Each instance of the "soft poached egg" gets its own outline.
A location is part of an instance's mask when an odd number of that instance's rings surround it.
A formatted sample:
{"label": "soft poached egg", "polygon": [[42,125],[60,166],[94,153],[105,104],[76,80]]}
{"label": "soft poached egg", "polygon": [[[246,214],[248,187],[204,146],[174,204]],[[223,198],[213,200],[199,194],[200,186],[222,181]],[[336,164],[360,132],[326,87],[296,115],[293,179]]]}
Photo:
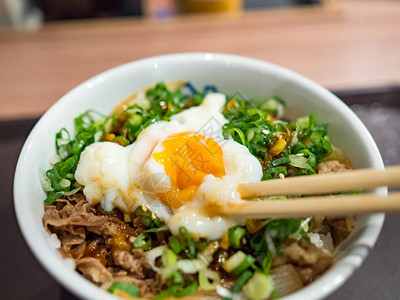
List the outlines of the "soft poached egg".
{"label": "soft poached egg", "polygon": [[258,160],[252,156],[246,147],[232,140],[224,140],[221,127],[227,122],[222,113],[225,102],[225,94],[213,93],[207,95],[200,106],[190,108],[171,117],[171,121],[161,121],[149,126],[142,132],[134,143],[126,147],[110,142],[99,142],[86,147],[82,154],[75,175],[76,180],[85,187],[83,191],[89,203],[95,204],[101,203],[102,207],[110,212],[115,206],[126,212],[132,212],[140,205],[145,205],[166,223],[173,234],[177,234],[180,226],[185,226],[194,236],[215,239],[221,238],[228,228],[243,222],[231,218],[216,216],[209,210],[208,202],[240,201],[240,197],[236,190],[237,184],[261,181],[262,169]]}

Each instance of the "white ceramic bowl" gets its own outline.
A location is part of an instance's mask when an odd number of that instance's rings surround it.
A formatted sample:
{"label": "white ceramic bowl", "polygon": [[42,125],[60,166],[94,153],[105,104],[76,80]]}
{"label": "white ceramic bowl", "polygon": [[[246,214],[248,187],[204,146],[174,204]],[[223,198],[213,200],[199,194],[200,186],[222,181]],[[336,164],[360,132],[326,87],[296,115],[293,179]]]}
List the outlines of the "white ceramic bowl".
{"label": "white ceramic bowl", "polygon": [[[329,123],[328,133],[334,145],[344,150],[348,155],[356,168],[371,167],[380,169],[384,167],[380,154],[369,132],[353,112],[341,101],[327,90],[315,83],[287,69],[262,61],[244,57],[220,54],[200,53],[184,53],[149,58],[133,62],[114,68],[92,78],[78,86],[64,96],[47,111],[33,129],[26,141],[19,158],[14,180],[14,196],[15,208],[19,225],[28,245],[43,267],[61,284],[74,294],[85,299],[116,299],[115,297],[102,290],[67,266],[51,242],[48,234],[44,229],[42,223],[44,193],[39,182],[38,171],[50,166],[48,160],[55,152],[54,141],[56,132],[61,128],[73,129],[73,119],[81,113],[89,109],[93,109],[108,114],[115,105],[138,89],[162,81],[170,81],[178,79],[187,79],[200,88],[206,84],[216,85],[220,91],[230,94],[238,92],[244,97],[264,97],[274,94],[278,95],[287,102],[287,110],[285,116],[292,118],[312,113],[316,115],[319,122]],[[360,265],[377,239],[384,220],[384,214],[358,217],[353,234],[343,245],[333,266],[322,277],[303,289],[284,299],[321,299],[341,286],[344,282]],[[387,193],[384,188],[376,193]]]}

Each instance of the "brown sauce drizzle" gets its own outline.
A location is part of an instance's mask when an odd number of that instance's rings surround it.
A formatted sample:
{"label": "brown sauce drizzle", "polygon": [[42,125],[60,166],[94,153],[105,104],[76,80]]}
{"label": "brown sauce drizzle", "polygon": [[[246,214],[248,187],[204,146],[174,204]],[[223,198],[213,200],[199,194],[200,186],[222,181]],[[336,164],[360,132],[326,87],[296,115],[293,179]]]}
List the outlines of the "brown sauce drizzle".
{"label": "brown sauce drizzle", "polygon": [[97,240],[95,240],[88,243],[85,250],[84,257],[92,257],[99,260],[103,265],[106,265],[107,260],[106,259],[106,250],[107,252],[105,245],[99,245]]}
{"label": "brown sauce drizzle", "polygon": [[137,236],[144,231],[143,230],[142,228],[134,228],[129,225],[116,217],[110,216],[109,218],[111,222],[115,223],[117,225],[117,229],[114,235],[109,239],[109,243],[112,249],[112,251],[120,250],[121,251],[131,251],[133,246],[132,245],[132,244],[129,240],[131,236]]}

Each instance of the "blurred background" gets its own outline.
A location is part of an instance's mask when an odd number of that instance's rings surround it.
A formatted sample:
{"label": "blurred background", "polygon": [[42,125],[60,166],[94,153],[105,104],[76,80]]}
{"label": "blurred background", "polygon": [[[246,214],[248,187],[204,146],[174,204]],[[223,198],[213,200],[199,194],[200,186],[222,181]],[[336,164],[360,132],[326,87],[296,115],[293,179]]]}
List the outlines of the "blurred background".
{"label": "blurred background", "polygon": [[[0,173],[0,234],[2,238],[0,250],[0,282],[2,299],[76,299],[57,284],[38,264],[28,249],[20,234],[15,218],[12,199],[12,186],[14,171],[19,152],[27,135],[40,116],[65,93],[88,78],[117,65],[149,56],[187,51],[218,52],[249,56],[278,64],[307,76],[335,93],[356,112],[374,136],[386,165],[400,164],[400,0],[394,0],[4,0],[0,0],[0,165],[3,169]],[[397,230],[400,226],[400,218],[395,215],[387,216],[381,236],[365,263],[344,286],[327,299],[400,299],[400,262],[397,258],[400,248]]]}
{"label": "blurred background", "polygon": [[0,100],[4,104],[0,112],[0,120],[39,116],[72,87],[100,72],[120,64],[150,56],[171,53],[192,51],[228,53],[249,56],[278,64],[298,72],[334,91],[397,86],[400,81],[399,73],[400,65],[399,51],[400,29],[400,1],[394,0],[0,0]]}
{"label": "blurred background", "polygon": [[36,29],[49,21],[96,18],[127,17],[133,16],[157,18],[167,18],[188,13],[210,13],[214,12],[236,13],[244,10],[265,8],[288,7],[304,6],[308,5],[319,6],[326,5],[327,0],[214,0],[56,0],[0,0],[3,11],[0,21],[3,26],[12,26],[17,28]]}

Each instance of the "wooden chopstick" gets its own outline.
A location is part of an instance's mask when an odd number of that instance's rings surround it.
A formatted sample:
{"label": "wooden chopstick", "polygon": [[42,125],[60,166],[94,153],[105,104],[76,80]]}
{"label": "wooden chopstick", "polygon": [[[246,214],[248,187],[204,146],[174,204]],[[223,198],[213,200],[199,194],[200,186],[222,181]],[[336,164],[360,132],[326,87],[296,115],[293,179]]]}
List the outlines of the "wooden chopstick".
{"label": "wooden chopstick", "polygon": [[303,217],[323,215],[338,216],[384,212],[400,212],[400,192],[393,192],[386,196],[382,196],[374,194],[364,194],[353,196],[345,195],[330,196],[322,197],[322,196],[302,198],[295,198],[287,200],[246,201],[235,203],[229,203],[229,205],[221,206],[219,213],[230,216],[248,218],[269,218],[292,217]]}
{"label": "wooden chopstick", "polygon": [[240,194],[242,198],[283,195],[307,195],[328,193],[361,189],[369,189],[382,186],[400,186],[400,165],[387,167],[385,170],[367,169],[361,169],[348,172],[323,174],[319,175],[302,176],[279,179],[268,180],[255,183],[240,184],[237,190]]}

